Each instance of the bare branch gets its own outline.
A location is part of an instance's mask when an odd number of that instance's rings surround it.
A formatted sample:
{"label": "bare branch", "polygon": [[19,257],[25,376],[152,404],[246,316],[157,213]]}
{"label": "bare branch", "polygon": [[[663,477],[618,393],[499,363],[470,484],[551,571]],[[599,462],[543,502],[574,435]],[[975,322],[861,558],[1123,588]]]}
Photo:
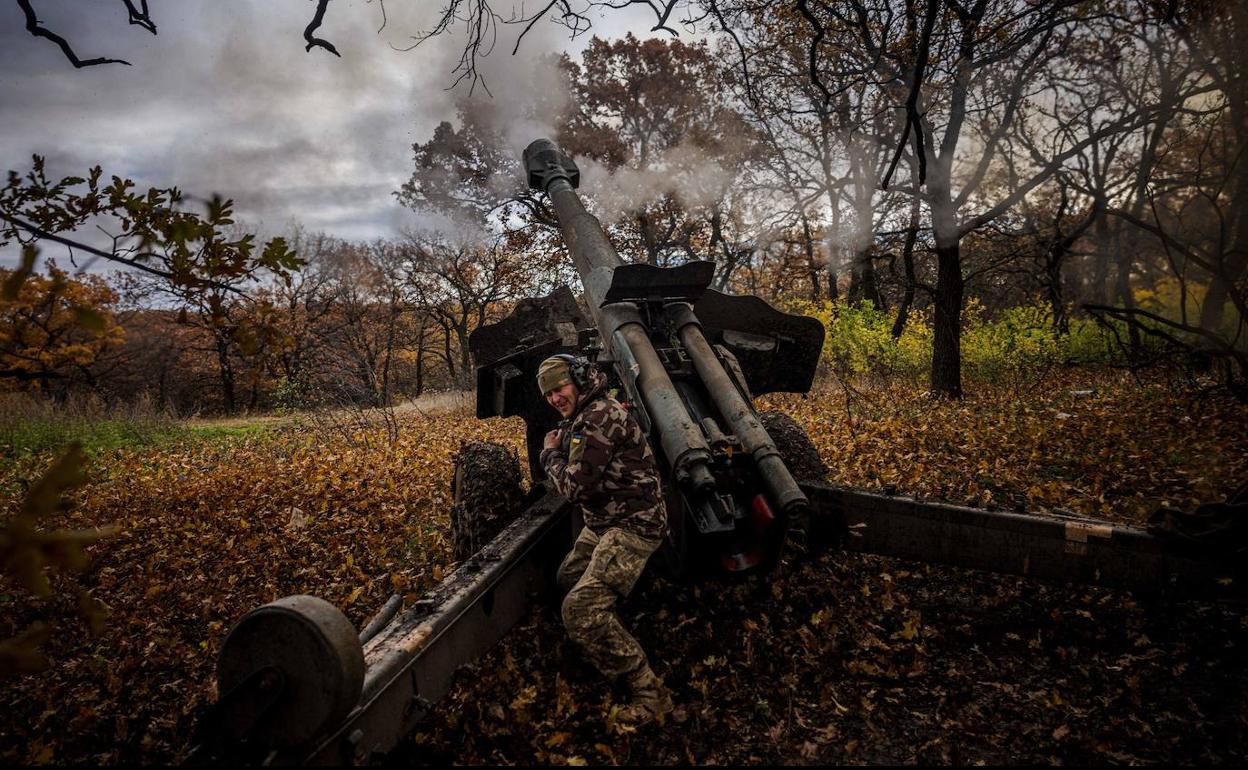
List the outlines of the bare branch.
{"label": "bare branch", "polygon": [[529,19],[527,24],[518,36],[512,51],[512,55],[516,55],[523,40],[535,24],[547,14],[561,0],[551,0],[551,2],[544,8],[536,13]]}
{"label": "bare branch", "polygon": [[141,10],[135,6],[133,0],[121,0],[128,10],[128,20],[131,25],[137,25],[148,31],[153,35],[157,34],[156,26],[150,15],[147,0],[140,0]]}
{"label": "bare branch", "polygon": [[[1101,128],[1052,158],[1045,166],[996,205],[965,223],[959,228],[962,234],[972,232],[1000,215],[1013,206],[1033,189],[1048,179],[1068,161],[1081,153],[1091,145],[1107,137],[1121,132],[1135,130],[1150,123],[1158,113],[1164,109],[1164,105],[1148,105],[1141,108],[1136,112],[1105,124]],[[1211,85],[1193,91],[1189,96],[1194,96],[1213,90]]]}
{"label": "bare branch", "polygon": [[341,57],[334,45],[323,39],[314,36],[313,34],[322,24],[329,0],[317,0],[317,8],[311,21],[304,30],[303,36],[306,42],[305,51],[310,52],[313,47],[321,47],[337,56]]}
{"label": "bare branch", "polygon": [[1094,315],[1102,314],[1121,321],[1135,324],[1145,332],[1165,339],[1181,347],[1190,347],[1190,345],[1161,330],[1140,322],[1140,318],[1148,319],[1162,326],[1196,336],[1212,344],[1215,349],[1204,351],[1217,355],[1221,355],[1240,360],[1243,354],[1218,335],[1200,327],[1173,320],[1141,308],[1130,308],[1100,305],[1084,304],[1083,309]]}
{"label": "bare branch", "polygon": [[740,66],[745,94],[752,104],[758,101],[754,92],[749,71],[747,52],[743,43],[735,30],[731,28],[724,18],[717,0],[708,0],[709,13],[714,16],[723,31],[729,35],[737,47],[741,60]]}
{"label": "bare branch", "polygon": [[[382,22],[376,33],[380,34],[384,30],[388,22],[387,16],[384,4],[385,0],[377,0],[379,6],[381,11],[382,18]],[[371,4],[372,0],[368,0]]]}
{"label": "bare branch", "polygon": [[822,23],[813,15],[808,6],[806,0],[798,0],[797,8],[810,25],[815,34],[809,46],[809,74],[812,82],[823,95],[823,100],[825,107],[831,100],[833,96],[820,77],[818,67],[818,48],[827,31]]}
{"label": "bare branch", "polygon": [[29,0],[17,0],[18,7],[24,12],[26,23],[26,30],[36,37],[40,37],[50,40],[57,45],[65,56],[75,68],[82,68],[104,64],[117,63],[131,66],[128,61],[103,57],[85,60],[80,59],[66,40],[60,36],[42,27]]}
{"label": "bare branch", "polygon": [[928,7],[918,45],[910,91],[905,104],[906,110],[906,120],[904,129],[896,150],[881,184],[881,189],[887,190],[893,173],[901,158],[911,132],[915,133],[917,147],[916,154],[918,165],[918,179],[915,185],[916,189],[926,181],[926,153],[922,145],[924,133],[920,124],[921,116],[918,110],[919,99],[929,57],[931,37],[941,0],[928,0]]}

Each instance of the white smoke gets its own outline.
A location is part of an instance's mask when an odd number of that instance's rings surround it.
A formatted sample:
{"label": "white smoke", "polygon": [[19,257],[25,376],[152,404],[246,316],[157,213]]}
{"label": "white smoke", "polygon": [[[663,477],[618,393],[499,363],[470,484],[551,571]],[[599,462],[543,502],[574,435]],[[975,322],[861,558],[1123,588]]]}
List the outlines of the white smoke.
{"label": "white smoke", "polygon": [[737,169],[728,167],[718,158],[690,143],[682,143],[658,153],[655,162],[645,168],[621,167],[613,171],[591,158],[576,158],[580,170],[583,188],[595,201],[599,217],[606,222],[619,222],[670,195],[689,211],[698,211],[719,202],[737,178]]}

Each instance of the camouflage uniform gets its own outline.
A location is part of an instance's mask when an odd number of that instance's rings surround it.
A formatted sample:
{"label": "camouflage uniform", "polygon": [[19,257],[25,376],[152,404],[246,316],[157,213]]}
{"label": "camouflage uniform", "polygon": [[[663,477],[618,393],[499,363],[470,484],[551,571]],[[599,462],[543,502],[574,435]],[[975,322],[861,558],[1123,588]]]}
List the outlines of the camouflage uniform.
{"label": "camouflage uniform", "polygon": [[659,474],[652,453],[636,420],[614,399],[605,393],[605,377],[591,370],[589,388],[579,397],[575,413],[561,424],[558,447],[542,451],[541,462],[556,491],[581,508],[586,525],[559,570],[558,581],[567,594],[561,610],[569,635],[606,677],[632,684],[643,675],[653,677],[644,652],[613,612],[616,602],[630,593],[651,554],[660,546],[667,527]]}

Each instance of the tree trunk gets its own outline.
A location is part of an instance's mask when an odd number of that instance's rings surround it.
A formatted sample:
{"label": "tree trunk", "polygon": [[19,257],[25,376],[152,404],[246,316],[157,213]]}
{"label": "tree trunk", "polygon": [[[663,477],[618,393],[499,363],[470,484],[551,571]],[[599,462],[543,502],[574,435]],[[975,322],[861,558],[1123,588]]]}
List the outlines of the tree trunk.
{"label": "tree trunk", "polygon": [[1248,268],[1248,209],[1248,160],[1237,161],[1239,177],[1230,209],[1235,215],[1234,237],[1228,250],[1217,259],[1220,270],[1212,276],[1202,304],[1200,326],[1207,331],[1217,332],[1220,328],[1230,292]]}
{"label": "tree trunk", "polygon": [[396,301],[392,296],[391,300],[392,304],[389,316],[386,339],[384,345],[382,371],[380,387],[380,399],[382,403],[378,406],[389,406],[391,402],[390,371],[394,348],[397,327],[400,311],[397,306]]}
{"label": "tree trunk", "polygon": [[816,302],[820,299],[821,293],[819,276],[818,272],[819,266],[816,255],[812,232],[808,218],[803,213],[801,217],[803,229],[803,244],[807,262],[807,272],[811,287],[810,294],[811,300]]}
{"label": "tree trunk", "polygon": [[427,318],[422,318],[420,326],[417,335],[415,383],[415,391],[414,398],[418,398],[423,394],[424,386],[424,363],[426,351],[426,340]]}
{"label": "tree trunk", "polygon": [[856,304],[864,300],[870,301],[875,309],[882,311],[886,309],[883,297],[879,289],[873,261],[869,251],[855,256],[855,266],[851,274],[851,283],[848,293],[848,302]]}
{"label": "tree trunk", "polygon": [[443,325],[443,350],[442,354],[447,366],[449,378],[453,382],[457,382],[457,375],[453,357],[451,351],[451,338],[452,332],[449,325]]}
{"label": "tree trunk", "polygon": [[931,391],[937,396],[951,398],[962,398],[960,345],[961,313],[963,306],[964,279],[961,271],[960,256],[960,244],[958,239],[945,240],[938,237],[936,249],[937,263],[937,281],[934,302],[934,331],[932,364],[929,383]]}
{"label": "tree trunk", "polygon": [[1053,325],[1059,335],[1066,335],[1069,331],[1069,324],[1063,287],[1062,267],[1065,255],[1050,252],[1046,266],[1046,289],[1053,316]]}
{"label": "tree trunk", "polygon": [[[1115,297],[1122,307],[1129,309],[1135,307],[1134,296],[1131,289],[1130,278],[1133,257],[1138,253],[1138,229],[1132,226],[1128,231],[1126,237],[1118,239],[1117,244],[1115,285],[1114,290]],[[1142,345],[1140,333],[1136,324],[1128,324],[1128,333],[1130,344],[1130,355],[1135,358],[1140,352]]]}
{"label": "tree trunk", "polygon": [[646,257],[646,263],[652,265],[658,265],[658,255],[659,249],[654,231],[654,226],[649,217],[644,214],[637,214],[637,219],[643,247]]}
{"label": "tree trunk", "polygon": [[215,345],[218,359],[219,375],[222,392],[223,406],[227,413],[234,413],[236,409],[235,382],[234,374],[229,359],[229,351],[228,338],[223,336],[222,330],[217,330],[215,334]]}
{"label": "tree trunk", "polygon": [[469,330],[467,319],[461,324],[455,328],[456,335],[460,350],[460,375],[461,379],[456,381],[463,388],[471,387],[472,366],[471,353],[468,343]]}
{"label": "tree trunk", "polygon": [[1113,253],[1109,217],[1102,217],[1096,221],[1094,232],[1094,261],[1090,291],[1092,300],[1090,304],[1107,304],[1110,296],[1110,265],[1113,260]]}
{"label": "tree trunk", "polygon": [[893,339],[898,339],[902,336],[915,296],[917,281],[913,254],[918,232],[920,220],[920,198],[916,195],[912,201],[909,227],[907,231],[903,249],[903,263],[905,274],[905,287],[903,297],[891,332]]}

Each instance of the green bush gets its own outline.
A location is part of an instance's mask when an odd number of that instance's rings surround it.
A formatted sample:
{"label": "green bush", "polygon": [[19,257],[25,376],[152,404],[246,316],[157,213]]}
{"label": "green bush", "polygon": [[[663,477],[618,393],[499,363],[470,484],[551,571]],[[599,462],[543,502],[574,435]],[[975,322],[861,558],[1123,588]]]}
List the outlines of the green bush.
{"label": "green bush", "polygon": [[1004,310],[993,320],[985,320],[982,306],[973,299],[968,304],[963,317],[962,350],[963,372],[970,379],[996,381],[1025,372],[1050,366],[1062,362],[1062,344],[1045,308],[1037,305],[1018,306]]}
{"label": "green bush", "polygon": [[[993,381],[1031,377],[1054,365],[1120,363],[1123,358],[1111,332],[1091,318],[1071,318],[1068,334],[1060,334],[1053,325],[1049,307],[1041,302],[1008,308],[990,318],[978,300],[971,299],[964,310],[962,334],[963,375],[970,380]],[[788,305],[789,310],[818,318],[826,329],[822,365],[839,376],[927,377],[931,363],[933,334],[930,313],[911,313],[900,339],[894,339],[891,333],[896,314],[875,309],[869,301],[857,305],[827,301],[819,303],[799,302]],[[1117,330],[1125,341],[1125,327]]]}
{"label": "green bush", "polygon": [[824,324],[826,332],[821,364],[839,375],[919,376],[928,370],[931,358],[931,329],[921,318],[912,316],[900,339],[894,340],[891,333],[895,315],[877,310],[868,300],[856,305],[827,301],[819,303],[799,302],[789,306],[792,311],[815,317]]}

